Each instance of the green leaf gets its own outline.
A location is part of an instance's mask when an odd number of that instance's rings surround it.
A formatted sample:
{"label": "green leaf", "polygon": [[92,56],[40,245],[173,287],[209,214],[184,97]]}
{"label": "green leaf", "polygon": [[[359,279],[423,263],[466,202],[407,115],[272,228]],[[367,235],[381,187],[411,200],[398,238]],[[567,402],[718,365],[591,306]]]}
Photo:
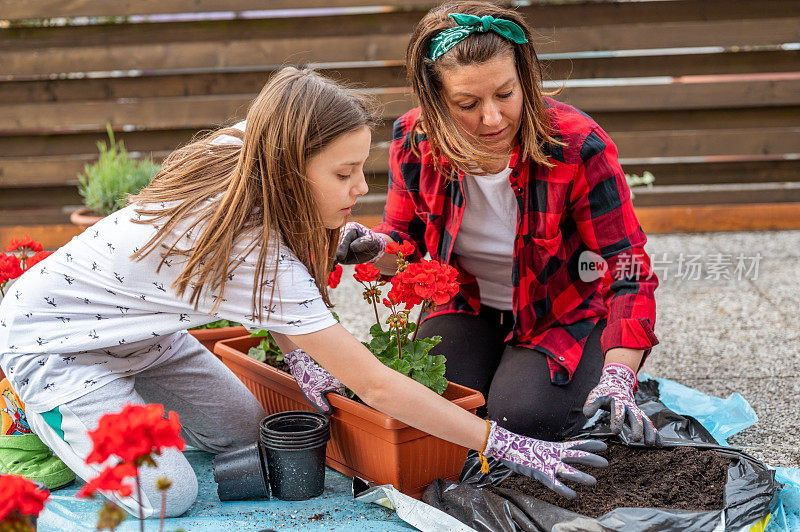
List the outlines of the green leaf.
{"label": "green leaf", "polygon": [[279,347],[270,334],[263,338],[260,344],[259,348],[263,350],[267,356],[273,356],[279,361],[283,361],[283,354]]}
{"label": "green leaf", "polygon": [[251,337],[270,337],[271,339],[271,335],[269,331],[265,329],[261,329],[257,331],[251,331],[250,334]]}
{"label": "green leaf", "polygon": [[367,346],[372,353],[377,355],[385,351],[390,344],[394,343],[396,346],[396,340],[393,336],[383,333],[385,334],[375,335]]}
{"label": "green leaf", "polygon": [[376,323],[371,326],[369,331],[371,336],[374,338],[386,333],[388,331],[383,331],[381,328],[380,324]]}
{"label": "green leaf", "polygon": [[249,349],[247,355],[256,360],[262,362],[266,362],[266,354],[264,350],[260,346],[256,346],[258,347],[253,347]]}
{"label": "green leaf", "polygon": [[445,371],[445,366],[446,358],[442,355],[427,356],[426,364],[424,368],[412,371],[411,377],[427,387],[440,394],[443,393],[447,386],[447,382],[444,377]]}
{"label": "green leaf", "polygon": [[426,365],[425,370],[428,374],[433,375],[444,376],[446,368],[446,357],[443,355],[433,355],[428,357]]}
{"label": "green leaf", "polygon": [[373,353],[376,357],[384,363],[388,365],[392,361],[398,359],[397,349],[396,342],[390,342],[385,349],[377,353]]}
{"label": "green leaf", "polygon": [[430,388],[438,394],[441,395],[445,392],[448,386],[448,382],[446,378],[442,377],[434,383]]}
{"label": "green leaf", "polygon": [[403,348],[404,357],[409,356],[412,360],[424,363],[431,349],[440,343],[442,337],[436,337],[432,338],[417,338],[412,342],[408,342]]}
{"label": "green leaf", "polygon": [[398,358],[386,365],[404,375],[408,376],[412,370],[411,365],[407,360]]}

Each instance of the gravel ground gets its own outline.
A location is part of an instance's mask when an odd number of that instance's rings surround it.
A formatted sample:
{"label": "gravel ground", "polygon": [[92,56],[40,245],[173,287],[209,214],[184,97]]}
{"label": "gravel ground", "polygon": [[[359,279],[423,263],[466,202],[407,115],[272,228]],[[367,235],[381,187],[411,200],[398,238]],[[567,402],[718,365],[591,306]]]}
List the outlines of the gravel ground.
{"label": "gravel ground", "polygon": [[[738,391],[750,402],[759,417],[758,423],[730,439],[729,444],[740,446],[771,465],[800,467],[800,419],[797,412],[800,392],[800,231],[771,232],[753,232],[651,235],[647,247],[661,282],[656,294],[657,306],[656,332],[660,340],[643,369],[652,376],[669,378],[708,394],[723,397]],[[351,277],[352,269],[346,267],[342,284],[331,294],[343,325],[363,341],[374,318],[373,309],[362,300],[360,286]]]}

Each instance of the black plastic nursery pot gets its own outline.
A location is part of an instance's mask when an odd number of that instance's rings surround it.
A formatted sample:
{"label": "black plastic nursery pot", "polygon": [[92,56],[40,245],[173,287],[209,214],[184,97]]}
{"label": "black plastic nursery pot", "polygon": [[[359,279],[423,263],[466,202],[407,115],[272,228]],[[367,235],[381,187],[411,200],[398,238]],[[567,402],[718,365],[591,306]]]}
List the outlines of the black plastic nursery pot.
{"label": "black plastic nursery pot", "polygon": [[287,411],[268,416],[260,423],[261,443],[265,451],[269,473],[269,480],[273,495],[280,500],[304,500],[321,495],[324,489],[325,459],[327,443],[330,438],[330,429],[328,417],[315,412],[299,411]]}
{"label": "black plastic nursery pot", "polygon": [[219,454],[212,461],[214,480],[218,483],[217,492],[221,501],[240,500],[270,499],[268,475],[264,453],[260,444],[257,442],[242,448]]}

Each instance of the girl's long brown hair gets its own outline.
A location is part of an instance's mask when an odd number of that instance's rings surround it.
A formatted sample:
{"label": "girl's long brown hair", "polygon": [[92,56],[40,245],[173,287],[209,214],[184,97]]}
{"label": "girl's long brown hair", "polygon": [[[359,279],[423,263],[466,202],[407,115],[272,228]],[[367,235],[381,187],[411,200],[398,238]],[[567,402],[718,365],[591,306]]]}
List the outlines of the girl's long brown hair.
{"label": "girl's long brown hair", "polygon": [[[421,107],[421,113],[416,126],[425,133],[432,151],[435,168],[439,173],[446,173],[439,157],[444,157],[453,169],[474,171],[474,165],[484,167],[497,160],[497,153],[482,145],[478,138],[465,138],[451,117],[442,96],[442,73],[460,66],[483,63],[501,55],[508,54],[514,59],[523,97],[521,124],[518,134],[521,160],[531,159],[538,164],[551,166],[546,153],[546,145],[564,145],[551,135],[544,96],[552,95],[542,90],[542,70],[534,48],[532,32],[519,12],[484,1],[448,1],[429,11],[416,25],[406,52],[407,76]],[[515,44],[493,32],[475,33],[464,39],[436,61],[430,60],[428,56],[430,42],[439,32],[458,25],[448,16],[451,12],[480,16],[489,15],[515,22],[524,31],[528,44]]]}
{"label": "girl's long brown hair", "polygon": [[[183,270],[172,286],[180,297],[190,290],[189,300],[196,308],[203,295],[215,296],[214,313],[223,297],[226,281],[243,256],[233,256],[237,242],[245,245],[245,255],[258,248],[252,303],[253,316],[262,319],[263,288],[269,260],[277,267],[279,246],[272,240],[277,234],[310,272],[326,304],[331,307],[326,281],[332,265],[340,230],[324,228],[305,171],[308,160],[341,135],[374,124],[373,103],[360,94],[347,89],[312,71],[286,67],[274,75],[251,104],[244,133],[234,128],[221,129],[205,135],[169,155],[151,184],[128,201],[141,205],[135,211],[145,218],[137,223],[153,223],[158,229],[151,240],[132,257],[140,260],[157,249],[163,249],[161,267],[171,255],[185,258]],[[188,250],[176,248],[177,241],[202,223],[204,227]],[[215,144],[215,139],[224,134],[241,137],[243,145]],[[187,229],[164,243],[173,230],[185,220]],[[269,298],[270,308],[275,286],[274,282]]]}

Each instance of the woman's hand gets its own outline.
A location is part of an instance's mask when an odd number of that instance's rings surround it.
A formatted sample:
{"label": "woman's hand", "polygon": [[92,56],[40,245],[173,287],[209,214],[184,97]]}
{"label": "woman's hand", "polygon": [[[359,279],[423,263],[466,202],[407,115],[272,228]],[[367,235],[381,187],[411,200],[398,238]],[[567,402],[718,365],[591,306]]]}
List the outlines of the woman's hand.
{"label": "woman's hand", "polygon": [[343,264],[376,263],[383,256],[386,245],[386,239],[378,233],[356,222],[348,222],[342,230],[342,237],[337,249],[336,258],[337,262]]}
{"label": "woman's hand", "polygon": [[284,355],[284,359],[289,366],[292,374],[300,387],[301,391],[312,406],[322,414],[331,414],[333,410],[330,404],[325,397],[325,393],[332,392],[345,394],[345,386],[340,381],[319,365],[306,353],[301,348]]}
{"label": "woman's hand", "polygon": [[611,429],[615,434],[619,434],[626,419],[631,428],[631,440],[636,441],[644,440],[645,445],[661,446],[661,437],[651,421],[636,404],[634,398],[634,391],[637,380],[634,371],[626,365],[618,363],[609,363],[604,366],[600,382],[589,394],[582,413],[588,418],[592,418],[601,407],[611,413]]}
{"label": "woman's hand", "polygon": [[594,477],[567,464],[577,464],[598,467],[605,467],[609,464],[606,459],[591,453],[605,450],[607,445],[597,440],[578,440],[566,442],[549,442],[518,435],[498,426],[494,421],[490,421],[491,427],[483,454],[499,459],[514,472],[534,478],[550,489],[562,496],[571,499],[576,497],[576,492],[560,482],[560,478],[587,485],[593,485],[597,482]]}

